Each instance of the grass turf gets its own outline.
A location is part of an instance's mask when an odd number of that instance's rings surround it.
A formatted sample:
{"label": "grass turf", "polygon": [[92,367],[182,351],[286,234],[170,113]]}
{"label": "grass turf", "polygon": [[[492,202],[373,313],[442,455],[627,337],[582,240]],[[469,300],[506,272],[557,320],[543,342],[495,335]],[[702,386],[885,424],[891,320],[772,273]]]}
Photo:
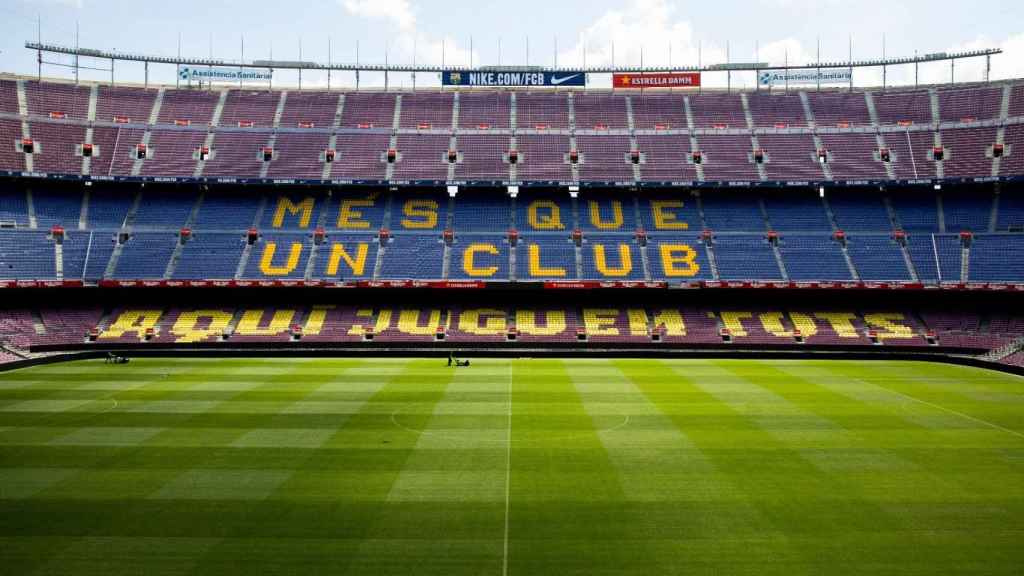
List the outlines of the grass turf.
{"label": "grass turf", "polygon": [[0,568],[6,574],[505,574],[975,574],[1019,574],[1024,562],[1024,381],[1017,377],[957,366],[896,362],[636,360],[474,360],[471,369],[446,369],[440,360],[137,359],[125,367],[93,361],[39,367],[0,374]]}

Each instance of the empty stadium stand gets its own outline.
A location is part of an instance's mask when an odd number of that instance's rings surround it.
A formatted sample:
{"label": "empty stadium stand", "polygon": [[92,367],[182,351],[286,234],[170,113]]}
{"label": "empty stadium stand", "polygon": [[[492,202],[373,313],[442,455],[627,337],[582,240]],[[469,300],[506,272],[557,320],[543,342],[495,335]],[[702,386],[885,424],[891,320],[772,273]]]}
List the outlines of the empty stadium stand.
{"label": "empty stadium stand", "polygon": [[[0,79],[0,172],[96,178],[272,181],[286,179],[325,183],[447,182],[540,184],[577,182],[586,185],[663,185],[682,181],[694,186],[748,183],[802,182],[841,185],[869,182],[954,181],[1024,177],[1024,92],[1016,82],[883,91],[754,93],[626,94],[596,91],[492,93],[437,91],[395,92],[323,92],[220,89],[211,91],[75,85],[50,81]],[[20,93],[28,104],[22,112],[18,105]],[[31,141],[30,153],[21,144]]]}

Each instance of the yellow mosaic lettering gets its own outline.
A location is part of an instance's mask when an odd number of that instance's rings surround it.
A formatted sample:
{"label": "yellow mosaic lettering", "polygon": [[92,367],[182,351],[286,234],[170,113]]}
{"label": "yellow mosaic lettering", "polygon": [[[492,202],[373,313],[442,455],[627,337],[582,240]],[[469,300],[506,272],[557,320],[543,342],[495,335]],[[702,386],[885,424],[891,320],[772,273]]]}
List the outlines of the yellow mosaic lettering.
{"label": "yellow mosaic lettering", "polygon": [[404,203],[403,212],[405,217],[400,221],[403,227],[409,229],[432,229],[437,225],[439,208],[438,203],[434,200],[409,200]]}
{"label": "yellow mosaic lettering", "polygon": [[283,333],[288,330],[295,315],[295,310],[290,310],[286,309],[276,310],[271,317],[270,322],[264,327],[260,327],[265,311],[261,309],[245,310],[235,331],[236,335],[267,336],[271,336]]}
{"label": "yellow mosaic lettering", "polygon": [[687,332],[684,320],[679,310],[673,309],[664,309],[654,314],[653,322],[655,327],[659,327],[664,325],[666,335],[671,336],[685,336]]}
{"label": "yellow mosaic lettering", "polygon": [[827,322],[839,337],[844,338],[859,338],[856,328],[851,322],[857,318],[854,314],[847,312],[816,312],[814,316]]}
{"label": "yellow mosaic lettering", "polygon": [[746,337],[748,334],[741,320],[754,318],[751,312],[735,311],[722,311],[721,316],[723,323],[733,337]]}
{"label": "yellow mosaic lettering", "polygon": [[564,277],[568,274],[565,269],[556,267],[550,268],[546,268],[542,267],[540,259],[540,246],[536,244],[532,244],[528,246],[529,273],[532,277]]}
{"label": "yellow mosaic lettering", "polygon": [[100,339],[110,339],[119,338],[127,334],[135,333],[140,341],[144,339],[146,331],[151,328],[155,330],[162,314],[162,310],[153,309],[145,310],[127,310],[121,313],[114,322],[109,325],[99,336]]}
{"label": "yellow mosaic lettering", "polygon": [[584,325],[589,336],[615,336],[619,335],[619,330],[614,327],[618,314],[618,310],[614,309],[583,309]]}
{"label": "yellow mosaic lettering", "polygon": [[[528,221],[532,228],[536,230],[559,230],[566,229],[560,218],[560,208],[554,201],[546,200],[537,200],[528,205],[527,213]],[[542,214],[539,212],[544,209],[548,212]]]}
{"label": "yellow mosaic lettering", "polygon": [[340,201],[339,216],[337,222],[337,227],[344,229],[370,229],[370,222],[361,219],[363,212],[354,208],[364,207],[369,208],[375,206],[375,200],[369,199],[349,199]]}
{"label": "yellow mosaic lettering", "polygon": [[339,266],[341,260],[344,260],[351,271],[353,276],[361,276],[364,274],[369,248],[368,243],[360,243],[357,245],[356,254],[354,258],[346,251],[343,244],[339,243],[334,243],[331,249],[326,274],[332,276],[337,275]]}
{"label": "yellow mosaic lettering", "polygon": [[598,244],[593,245],[595,264],[596,269],[603,275],[609,277],[623,277],[628,276],[632,269],[631,256],[631,252],[630,247],[626,244],[619,244],[618,247],[620,266],[613,268],[607,265],[604,245]]}
{"label": "yellow mosaic lettering", "polygon": [[683,244],[661,244],[659,247],[659,252],[665,276],[670,277],[693,277],[699,272],[700,268],[696,261],[697,254],[690,246]]}
{"label": "yellow mosaic lettering", "polygon": [[299,228],[307,228],[310,223],[314,207],[314,197],[307,197],[297,203],[293,203],[291,199],[285,196],[281,196],[278,200],[272,223],[272,228],[283,228],[286,215],[294,215],[302,213],[299,219]]}
{"label": "yellow mosaic lettering", "polygon": [[404,309],[400,311],[398,323],[398,331],[406,334],[415,335],[432,335],[436,333],[437,327],[441,325],[441,310],[435,309],[429,310],[428,316],[426,324],[421,326],[419,322],[421,314],[421,310],[415,309]]}
{"label": "yellow mosaic lettering", "polygon": [[[212,337],[220,336],[229,325],[233,315],[230,311],[219,310],[190,310],[181,313],[170,331],[176,338],[175,342],[184,343],[191,343],[204,341]],[[203,328],[195,327],[201,319],[209,319],[209,323]]]}
{"label": "yellow mosaic lettering", "polygon": [[623,218],[622,205],[620,201],[612,201],[612,218],[610,222],[606,222],[602,218],[599,202],[591,200],[589,203],[590,222],[595,228],[605,230],[611,230],[620,229],[623,224]]}
{"label": "yellow mosaic lettering", "polygon": [[303,334],[307,336],[320,334],[326,319],[327,312],[335,308],[333,305],[315,305],[310,312],[303,330]]}
{"label": "yellow mosaic lettering", "polygon": [[477,309],[463,310],[459,318],[459,329],[464,332],[472,334],[485,336],[490,335],[500,335],[505,333],[507,329],[506,324],[506,312],[498,309],[485,308],[483,309]]}
{"label": "yellow mosaic lettering", "polygon": [[524,334],[536,336],[554,336],[562,333],[567,329],[566,316],[564,310],[549,310],[545,312],[546,325],[542,327],[537,326],[536,317],[537,312],[534,310],[517,310],[516,315],[516,326],[518,330]]}
{"label": "yellow mosaic lettering", "polygon": [[672,209],[682,209],[685,202],[677,200],[651,200],[651,206],[655,227],[658,230],[688,230],[688,223],[678,220],[678,216],[676,212],[666,211]]}
{"label": "yellow mosaic lettering", "polygon": [[896,323],[905,319],[904,315],[900,313],[875,313],[864,315],[864,319],[867,324],[877,329],[882,329],[877,331],[877,335],[879,339],[899,338],[914,338],[914,333],[910,327]]}
{"label": "yellow mosaic lettering", "polygon": [[292,243],[290,249],[286,264],[282,266],[274,266],[273,261],[277,246],[276,242],[269,241],[265,244],[263,253],[260,262],[260,269],[263,274],[267,276],[282,276],[287,275],[294,271],[298,265],[303,249],[303,244],[299,243]]}
{"label": "yellow mosaic lettering", "polygon": [[466,248],[463,254],[463,269],[466,274],[472,277],[490,277],[495,275],[500,270],[498,266],[477,267],[475,264],[475,258],[477,253],[484,253],[496,256],[500,254],[499,250],[494,245],[486,243],[473,243]]}
{"label": "yellow mosaic lettering", "polygon": [[647,335],[648,331],[648,319],[646,311],[642,309],[628,309],[627,314],[629,322],[630,334],[636,336]]}

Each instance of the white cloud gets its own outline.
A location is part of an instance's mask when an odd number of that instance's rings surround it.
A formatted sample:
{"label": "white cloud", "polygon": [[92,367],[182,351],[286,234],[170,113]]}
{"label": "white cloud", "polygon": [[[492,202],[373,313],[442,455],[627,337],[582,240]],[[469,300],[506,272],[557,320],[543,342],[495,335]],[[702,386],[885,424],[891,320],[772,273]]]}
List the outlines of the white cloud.
{"label": "white cloud", "polygon": [[415,28],[416,22],[415,12],[408,0],[340,0],[346,11],[352,15],[370,19],[388,20],[402,30],[411,30]]}
{"label": "white cloud", "polygon": [[[564,44],[556,56],[560,67],[594,66],[640,66],[692,66],[727,62],[727,43],[720,41],[700,41],[679,0],[625,0],[620,6],[607,11],[583,27],[579,36]],[[416,0],[337,0],[349,14],[365,19],[382,21],[398,30],[389,46],[388,59],[390,63],[415,63],[427,65],[470,65],[470,51],[465,43],[461,44],[453,37],[422,33],[418,29]],[[813,42],[805,44],[793,36],[763,40],[755,53],[753,42],[733,42],[728,59],[733,62],[762,61],[776,65],[813,63],[817,56]],[[999,46],[1005,53],[992,58],[992,79],[1024,77],[1024,33],[1000,42],[984,36],[946,48],[951,52]],[[956,61],[957,81],[977,81],[983,79],[984,58]],[[919,83],[940,83],[949,81],[949,63],[920,65]],[[890,85],[905,85],[914,83],[914,66],[888,67],[885,81]],[[876,86],[882,84],[882,70],[878,68],[855,69],[854,81],[859,86]],[[756,80],[752,72],[734,72],[729,81],[733,88],[753,88]],[[807,0],[763,0],[794,10],[812,9]],[[710,87],[725,87],[728,79],[724,73],[704,74],[703,85]],[[393,73],[390,86],[411,86],[411,76]],[[383,75],[362,74],[364,85],[383,85]],[[592,87],[608,87],[611,79],[606,76],[594,76]],[[822,61],[847,59],[844,49],[841,54],[822,53]],[[420,74],[417,85],[436,85],[438,79]],[[364,54],[363,62],[383,61],[383,52],[378,58]],[[479,52],[474,51],[472,61],[478,66],[481,62]],[[843,4],[842,0],[827,0],[828,7]],[[538,58],[545,65],[553,64],[550,56]],[[854,53],[855,58],[868,57],[862,53]],[[41,1],[76,1],[72,0],[36,0]]]}
{"label": "white cloud", "polygon": [[[470,50],[449,35],[439,37],[418,32],[415,12],[417,8],[407,0],[339,0],[344,8],[352,15],[368,19],[382,20],[395,27],[399,32],[387,47],[389,63],[429,65],[452,65],[467,66],[471,63]],[[396,73],[389,76],[389,86],[409,88],[412,84],[412,78],[410,74]],[[375,73],[361,74],[361,83],[368,86],[384,86],[383,74]],[[418,86],[440,85],[437,76],[419,74],[415,80]],[[384,56],[381,52],[379,57],[364,56],[363,62],[377,61],[383,64]],[[479,55],[475,51],[472,60],[476,65],[480,63]]]}
{"label": "white cloud", "polygon": [[[646,66],[694,66],[700,61],[703,65],[727,62],[726,44],[722,42],[700,42],[695,36],[692,23],[682,17],[685,13],[674,0],[627,0],[620,8],[610,9],[586,26],[578,39],[569,47],[558,53],[558,65],[564,67],[608,65],[639,66],[642,59]],[[793,65],[813,63],[817,59],[814,43],[807,45],[791,36],[762,42],[755,56],[752,43],[733,44],[729,60],[735,62],[762,61],[778,65],[788,62]],[[1005,53],[992,58],[992,79],[1024,77],[1024,34],[1018,34],[1000,42],[982,35],[973,41],[947,47],[949,52],[981,49],[999,46]],[[983,79],[984,57],[956,61],[956,81],[978,81]],[[919,83],[949,82],[949,67],[947,63],[921,65]],[[914,66],[888,67],[886,80],[889,85],[914,84]],[[881,68],[865,68],[854,71],[855,84],[863,86],[876,86],[882,83]],[[753,88],[755,80],[753,72],[732,73],[731,84],[734,88]],[[725,87],[727,80],[725,73],[704,74],[703,85],[711,87]],[[804,0],[765,0],[792,9],[797,9],[808,3]],[[822,61],[847,60],[845,49],[842,54],[822,53]],[[595,87],[607,86],[607,79],[595,78]],[[830,6],[842,4],[840,0],[827,0]],[[854,59],[867,56],[854,53]],[[907,56],[902,53],[889,56]]]}

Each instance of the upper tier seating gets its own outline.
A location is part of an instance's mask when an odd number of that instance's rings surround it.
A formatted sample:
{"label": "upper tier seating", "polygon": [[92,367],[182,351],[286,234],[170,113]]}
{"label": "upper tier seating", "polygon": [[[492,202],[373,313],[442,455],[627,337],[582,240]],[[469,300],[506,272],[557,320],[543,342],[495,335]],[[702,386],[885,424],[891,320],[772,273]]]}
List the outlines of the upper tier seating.
{"label": "upper tier seating", "polygon": [[[75,85],[30,80],[22,82],[32,120],[27,134],[14,119],[0,119],[0,138],[16,145],[0,147],[0,170],[109,177],[178,178],[204,177],[382,181],[390,174],[395,181],[437,180],[474,181],[606,182],[747,181],[835,181],[1011,176],[1024,174],[1024,126],[1021,122],[1022,85],[1013,86],[1006,120],[1000,119],[1004,92],[1002,85],[938,87],[933,110],[932,92],[923,89],[859,92],[832,91],[724,93],[616,93],[581,91],[457,92],[428,90],[408,93],[163,89]],[[17,81],[0,83],[0,113],[18,114]],[[96,96],[91,162],[82,162],[92,95]],[[446,157],[457,129],[459,159],[454,173],[432,159]],[[1003,155],[998,161],[993,157],[999,126],[977,127],[976,122],[1006,122]],[[399,130],[394,171],[388,171],[386,156],[392,131]],[[578,171],[571,168],[569,131],[575,131],[579,156]],[[205,166],[196,160],[210,130],[216,130]],[[821,167],[812,130],[818,130],[830,166]],[[872,123],[868,102],[874,102],[881,133],[858,132]],[[30,157],[17,147],[25,136],[31,138],[35,149]],[[138,146],[148,138],[145,160],[137,160]],[[515,169],[510,169],[508,150],[519,152]],[[274,143],[270,162],[262,160],[263,148]],[[763,167],[755,164],[755,146],[764,152]],[[943,161],[933,159],[933,147],[942,145]],[[155,125],[147,126],[162,92]],[[501,130],[503,134],[480,140],[478,134]],[[639,166],[633,166],[629,154],[635,144]],[[332,163],[327,162],[327,151],[334,140]],[[779,128],[801,132],[778,133]]]}

